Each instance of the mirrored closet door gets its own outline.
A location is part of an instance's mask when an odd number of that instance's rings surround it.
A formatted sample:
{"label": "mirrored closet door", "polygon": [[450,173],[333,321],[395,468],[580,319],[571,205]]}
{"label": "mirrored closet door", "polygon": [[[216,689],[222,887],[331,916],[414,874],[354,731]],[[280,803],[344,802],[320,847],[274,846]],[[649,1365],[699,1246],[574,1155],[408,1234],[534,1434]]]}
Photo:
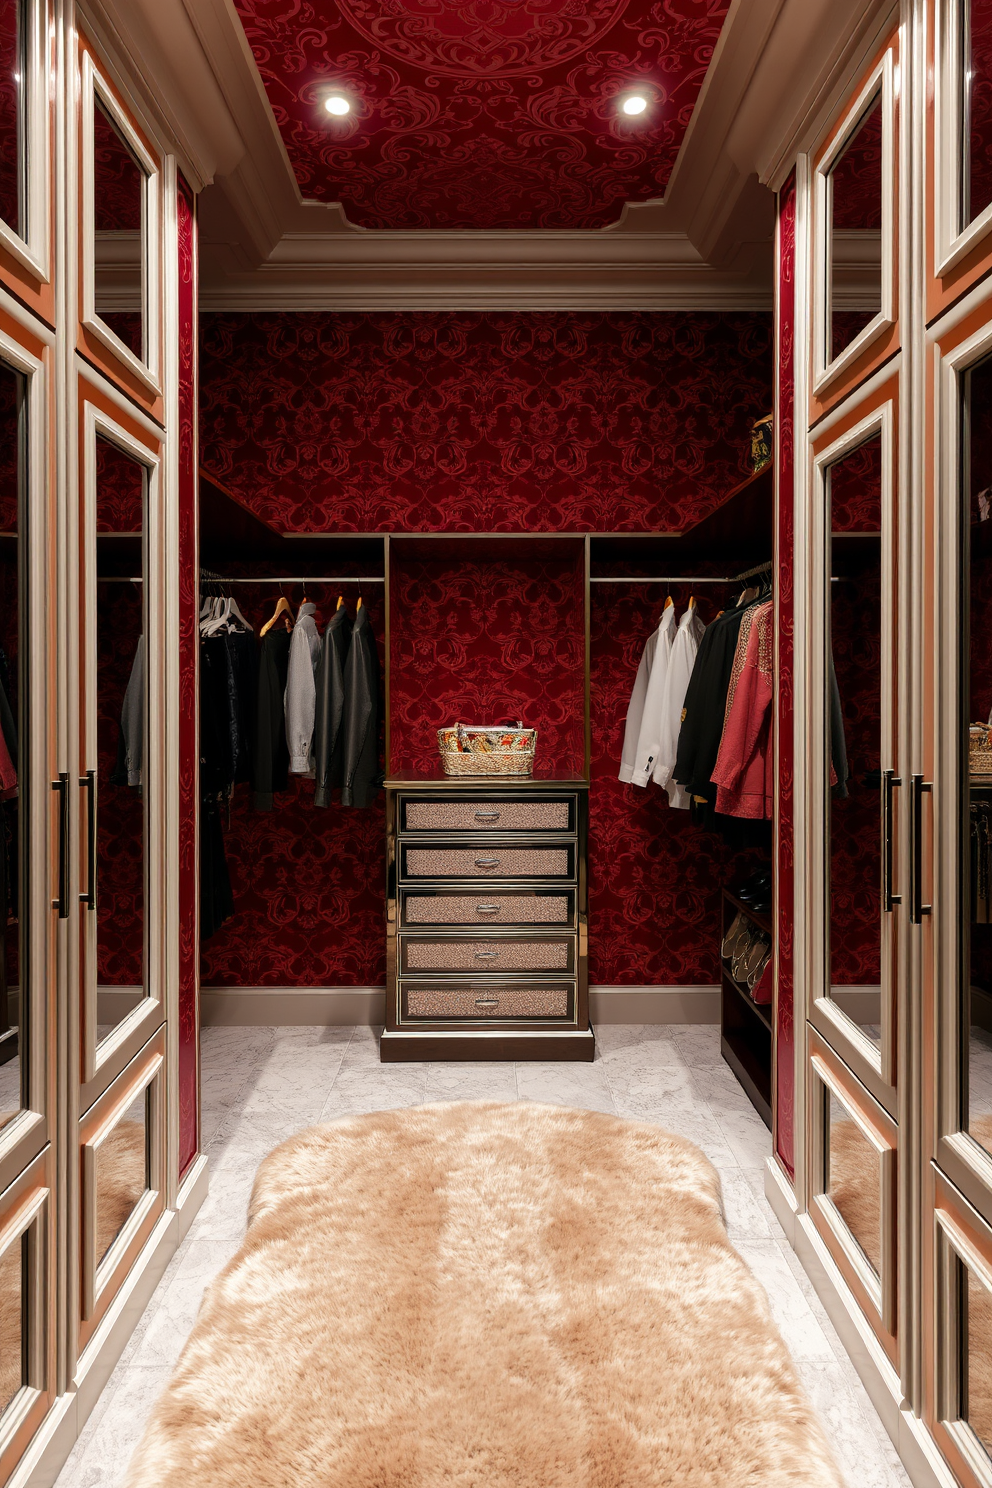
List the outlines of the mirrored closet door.
{"label": "mirrored closet door", "polygon": [[50,538],[50,445],[47,437],[52,349],[0,290],[0,1483],[49,1407],[56,1388],[53,1316],[55,1246],[52,1143],[56,1108],[50,1045],[55,1013],[54,958],[59,892],[47,859],[48,824],[59,819],[64,786],[51,745],[51,598],[56,586]]}

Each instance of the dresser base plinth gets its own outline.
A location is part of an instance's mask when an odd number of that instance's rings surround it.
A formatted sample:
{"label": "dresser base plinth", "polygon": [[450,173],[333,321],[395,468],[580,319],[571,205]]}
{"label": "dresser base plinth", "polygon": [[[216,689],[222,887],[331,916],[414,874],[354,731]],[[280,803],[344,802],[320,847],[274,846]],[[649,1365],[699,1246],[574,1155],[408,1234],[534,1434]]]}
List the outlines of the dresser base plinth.
{"label": "dresser base plinth", "polygon": [[594,1059],[595,1043],[593,1029],[584,1030],[536,1031],[474,1030],[470,1032],[446,1032],[430,1029],[414,1031],[384,1030],[380,1040],[380,1061],[384,1063],[399,1062],[439,1062],[443,1061],[474,1062],[556,1061],[589,1062]]}

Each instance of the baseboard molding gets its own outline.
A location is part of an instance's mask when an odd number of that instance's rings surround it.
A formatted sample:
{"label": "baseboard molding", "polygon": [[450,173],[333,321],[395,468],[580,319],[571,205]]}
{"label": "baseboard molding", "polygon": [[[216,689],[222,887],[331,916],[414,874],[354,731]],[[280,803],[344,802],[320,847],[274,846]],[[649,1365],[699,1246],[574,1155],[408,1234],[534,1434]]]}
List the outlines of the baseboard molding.
{"label": "baseboard molding", "polygon": [[720,1024],[720,986],[598,986],[590,986],[590,1016],[592,1024]]}
{"label": "baseboard molding", "polygon": [[385,1020],[385,992],[383,987],[201,987],[201,1026],[283,1026],[382,1025]]}
{"label": "baseboard molding", "polygon": [[816,1291],[868,1393],[915,1488],[958,1488],[957,1482],[922,1422],[914,1416],[904,1399],[897,1374],[856,1303],[832,1257],[806,1214],[799,1212],[791,1186],[774,1157],[766,1162],[764,1184],[765,1194]]}
{"label": "baseboard molding", "polygon": [[[205,1026],[286,1026],[381,1025],[384,1021],[385,993],[382,987],[202,987],[201,992],[201,1024]],[[720,1020],[720,995],[718,986],[594,986],[590,988],[590,1010],[592,1023],[672,1024],[698,1023],[717,1024]]]}
{"label": "baseboard molding", "polygon": [[56,1402],[9,1481],[6,1488],[52,1488],[169,1263],[207,1194],[208,1159],[201,1154],[194,1162],[181,1187],[176,1209],[164,1214],[149,1239],[140,1262],[136,1264],[79,1361],[76,1374],[68,1390]]}

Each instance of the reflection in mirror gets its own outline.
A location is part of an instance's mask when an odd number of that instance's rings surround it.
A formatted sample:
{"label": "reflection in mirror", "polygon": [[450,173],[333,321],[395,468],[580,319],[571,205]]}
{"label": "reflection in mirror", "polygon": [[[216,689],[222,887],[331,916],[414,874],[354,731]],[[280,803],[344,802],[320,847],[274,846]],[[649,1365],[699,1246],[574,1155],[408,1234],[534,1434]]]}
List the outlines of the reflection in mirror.
{"label": "reflection in mirror", "polygon": [[988,721],[992,716],[992,520],[992,363],[989,359],[965,374],[963,384],[965,475],[967,498],[961,502],[968,583],[963,585],[961,634],[965,673],[961,690],[967,714],[960,719],[962,769],[967,769],[967,787],[961,793],[966,817],[963,841],[961,929],[969,991],[962,1012],[965,1067],[962,1071],[963,1122],[974,1138],[992,1152],[992,884],[992,757]]}
{"label": "reflection in mirror", "polygon": [[96,1212],[97,1223],[96,1264],[101,1262],[148,1186],[148,1117],[149,1093],[146,1088],[131,1105],[121,1119],[97,1147],[95,1156]]}
{"label": "reflection in mirror", "polygon": [[876,1043],[881,1037],[881,856],[880,845],[882,668],[881,663],[881,536],[882,445],[879,433],[828,468],[828,492],[830,575],[828,606],[828,655],[827,740],[830,793],[828,808],[829,876],[829,955],[831,998]]}
{"label": "reflection in mirror", "polygon": [[27,225],[25,221],[25,178],[26,146],[24,125],[25,33],[25,0],[0,0],[0,140],[4,141],[0,155],[0,218],[24,240],[27,236]]}
{"label": "reflection in mirror", "polygon": [[881,1155],[843,1106],[827,1088],[823,1086],[828,1112],[828,1134],[825,1190],[875,1273],[880,1275],[881,1255]]}
{"label": "reflection in mirror", "polygon": [[18,870],[22,848],[19,837],[19,762],[26,757],[19,738],[18,722],[24,723],[19,681],[21,613],[19,535],[24,507],[26,409],[24,378],[0,361],[0,924],[0,1127],[22,1108],[23,1047],[27,1034],[26,1019],[21,1016],[22,961],[19,916],[19,885],[24,875]]}
{"label": "reflection in mirror", "polygon": [[965,31],[963,82],[963,150],[962,213],[960,228],[964,228],[992,203],[992,6],[988,0],[972,0],[961,8]]}
{"label": "reflection in mirror", "polygon": [[863,116],[862,122],[830,172],[829,209],[831,262],[830,294],[827,299],[829,322],[827,329],[828,361],[836,359],[881,310],[882,220],[882,100],[879,94]]}
{"label": "reflection in mirror", "polygon": [[145,994],[145,852],[144,751],[146,735],[146,699],[143,632],[144,518],[146,494],[146,468],[107,439],[98,437],[96,471],[97,573],[96,640],[97,784],[96,788],[98,1041],[107,1036]]}
{"label": "reflection in mirror", "polygon": [[992,1456],[992,1295],[968,1266],[958,1259],[960,1310],[959,1316],[961,1375],[961,1418],[967,1421],[987,1452]]}
{"label": "reflection in mirror", "polygon": [[0,1416],[26,1381],[26,1302],[24,1282],[28,1272],[27,1261],[28,1236],[24,1235],[12,1243],[0,1256]]}
{"label": "reflection in mirror", "polygon": [[143,310],[144,172],[98,101],[94,96],[95,309],[102,320],[141,361],[144,357]]}

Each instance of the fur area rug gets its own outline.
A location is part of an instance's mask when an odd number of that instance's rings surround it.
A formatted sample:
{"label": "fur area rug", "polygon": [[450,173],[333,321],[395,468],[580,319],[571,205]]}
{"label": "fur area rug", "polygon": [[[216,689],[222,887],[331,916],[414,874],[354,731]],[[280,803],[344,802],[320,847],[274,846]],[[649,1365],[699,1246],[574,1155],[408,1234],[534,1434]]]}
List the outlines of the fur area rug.
{"label": "fur area rug", "polygon": [[[101,1259],[124,1224],[146,1187],[145,1127],[140,1123],[122,1119],[99,1147],[97,1161],[97,1258]],[[21,1246],[15,1244],[0,1257],[0,1412],[4,1409],[21,1386],[22,1379],[22,1357],[21,1348],[23,1312]]]}
{"label": "fur area rug", "polygon": [[[877,1273],[879,1269],[881,1250],[880,1233],[881,1199],[879,1158],[853,1120],[831,1122],[829,1193],[842,1218]],[[992,1296],[977,1282],[968,1287],[968,1345],[967,1418],[972,1428],[986,1445],[992,1450]],[[992,1115],[972,1117],[969,1126],[971,1134],[987,1151],[992,1152]]]}
{"label": "fur area rug", "polygon": [[591,1112],[523,1103],[447,1103],[350,1118],[304,1131],[269,1154],[256,1175],[245,1244],[207,1290],[196,1325],[130,1465],[129,1488],[591,1488],[842,1488],[825,1437],[770,1314],[764,1293],[728,1242],[717,1173],[695,1146],[658,1128]]}

